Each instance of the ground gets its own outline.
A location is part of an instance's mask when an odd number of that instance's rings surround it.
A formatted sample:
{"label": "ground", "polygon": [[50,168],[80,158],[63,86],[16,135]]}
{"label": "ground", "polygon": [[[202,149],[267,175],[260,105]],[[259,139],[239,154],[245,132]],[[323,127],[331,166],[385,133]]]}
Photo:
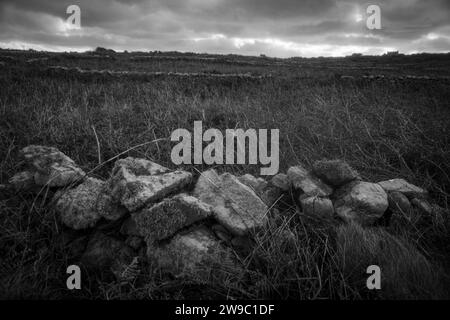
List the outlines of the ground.
{"label": "ground", "polygon": [[[280,172],[285,172],[290,166],[302,163],[307,166],[320,159],[341,159],[347,161],[365,180],[375,182],[396,177],[403,178],[430,191],[431,197],[448,212],[450,201],[450,55],[432,55],[299,59],[275,59],[264,57],[221,56],[155,52],[125,53],[102,52],[61,54],[30,51],[0,50],[0,184],[6,184],[9,178],[23,167],[18,151],[27,145],[38,144],[57,147],[88,172],[100,163],[136,146],[156,139],[169,138],[172,131],[181,127],[192,131],[194,121],[202,119],[204,128],[249,128],[280,129]],[[84,279],[83,290],[74,293],[66,289],[66,268],[72,258],[60,238],[64,231],[53,211],[47,207],[45,194],[38,197],[20,194],[0,195],[0,296],[10,298],[190,298],[272,298],[287,299],[340,298],[448,298],[448,275],[450,271],[450,225],[448,215],[443,213],[427,217],[415,211],[411,216],[394,215],[389,224],[381,230],[356,230],[352,227],[323,225],[296,214],[296,206],[287,206],[284,213],[287,218],[277,228],[291,231],[295,237],[288,250],[280,232],[271,229],[258,235],[256,241],[260,244],[245,258],[246,274],[229,282],[192,283],[186,280],[142,276],[134,285],[121,286],[103,274],[92,274]],[[364,290],[365,273],[354,272],[358,265],[370,265],[374,261],[386,265],[391,272],[385,291],[375,293]],[[123,155],[146,158],[174,169],[170,157],[172,142],[161,140],[131,150]],[[215,169],[231,172],[259,174],[258,165],[224,166]],[[106,179],[113,165],[112,161],[92,172],[98,178]],[[187,166],[183,168],[196,174],[207,169],[206,165]],[[81,72],[93,69],[130,72]],[[350,262],[346,252],[356,253]],[[402,263],[392,264],[401,257]],[[369,250],[375,244],[378,250]]]}

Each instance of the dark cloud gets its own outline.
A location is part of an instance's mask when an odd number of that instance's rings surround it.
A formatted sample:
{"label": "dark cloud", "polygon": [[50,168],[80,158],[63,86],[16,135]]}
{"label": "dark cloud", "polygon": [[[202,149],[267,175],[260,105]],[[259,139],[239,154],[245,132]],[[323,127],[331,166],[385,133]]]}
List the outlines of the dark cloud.
{"label": "dark cloud", "polygon": [[[450,51],[450,0],[379,0],[375,1],[353,0],[144,0],[34,0],[1,0],[0,5],[0,47],[31,47],[54,50],[82,50],[98,46],[106,46],[119,50],[171,50],[252,54],[264,53],[269,55],[288,56],[342,55],[356,51],[366,53],[381,53],[387,50],[399,50],[405,52],[428,51]],[[365,26],[366,9],[369,4],[378,4],[382,11],[382,30],[369,31]],[[82,30],[68,30],[65,21],[67,17],[66,8],[73,4],[80,5]]]}

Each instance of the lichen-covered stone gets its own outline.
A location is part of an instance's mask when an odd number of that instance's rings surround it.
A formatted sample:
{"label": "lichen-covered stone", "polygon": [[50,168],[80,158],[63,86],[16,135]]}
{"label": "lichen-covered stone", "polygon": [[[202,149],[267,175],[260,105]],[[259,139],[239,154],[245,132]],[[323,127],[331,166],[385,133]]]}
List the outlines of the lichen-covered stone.
{"label": "lichen-covered stone", "polygon": [[305,194],[309,196],[319,196],[324,197],[332,195],[333,190],[332,188],[313,175],[300,165],[293,167],[289,168],[287,174],[290,182],[294,189],[298,190],[299,189]]}
{"label": "lichen-covered stone", "polygon": [[339,160],[323,160],[321,161],[316,161],[313,165],[313,172],[316,176],[320,178],[325,182],[335,187],[339,187],[344,185],[350,182],[355,180],[360,179],[358,172],[351,168],[345,161]]}
{"label": "lichen-covered stone", "polygon": [[122,159],[117,161],[114,167],[112,176],[108,183],[111,196],[132,212],[137,210],[149,203],[158,201],[170,194],[181,189],[191,182],[192,177],[191,173],[184,171],[172,171],[153,162],[143,159],[130,158]]}
{"label": "lichen-covered stone", "polygon": [[405,195],[410,198],[418,197],[421,198],[425,197],[429,194],[428,193],[427,191],[410,183],[403,179],[390,179],[392,180],[382,181],[377,183],[387,192],[391,192],[395,191],[403,193]]}
{"label": "lichen-covered stone", "polygon": [[59,187],[63,187],[82,180],[85,176],[85,172],[75,164],[73,160],[55,148],[35,145],[25,147],[21,151],[22,154],[34,173],[34,179],[36,184],[40,186]]}
{"label": "lichen-covered stone", "polygon": [[143,209],[132,214],[132,218],[135,222],[140,235],[144,237],[150,245],[155,241],[163,240],[172,236],[179,230],[187,227],[210,216],[212,212],[209,205],[192,196],[185,194],[180,194],[171,198],[165,199],[161,202]]}
{"label": "lichen-covered stone", "polygon": [[209,170],[201,174],[198,180],[194,191],[194,195],[204,202],[212,206],[215,219],[232,233],[236,235],[245,235],[254,230],[262,227],[268,222],[267,214],[268,208],[264,202],[257,196],[253,190],[241,182],[234,176],[226,172],[220,176],[213,170]]}
{"label": "lichen-covered stone", "polygon": [[55,209],[59,214],[63,223],[69,227],[78,230],[93,227],[101,217],[96,207],[97,199],[102,189],[103,183],[102,181],[94,178],[87,178],[84,182],[73,189],[59,191],[54,195]]}
{"label": "lichen-covered stone", "polygon": [[204,227],[198,227],[181,234],[178,234],[166,244],[154,247],[148,247],[147,252],[149,260],[153,267],[170,273],[177,277],[186,276],[192,277],[199,280],[206,280],[215,272],[221,269],[225,271],[232,270],[236,267],[236,262],[231,251],[220,244],[220,243],[209,230]]}
{"label": "lichen-covered stone", "polygon": [[386,193],[380,185],[367,182],[358,181],[348,184],[337,191],[334,207],[337,214],[339,216],[348,222],[353,221],[365,226],[372,224],[382,217],[388,207],[388,198]]}
{"label": "lichen-covered stone", "polygon": [[300,201],[302,208],[303,212],[308,215],[313,216],[324,218],[332,218],[334,214],[334,209],[332,201],[328,198],[318,197],[300,197]]}

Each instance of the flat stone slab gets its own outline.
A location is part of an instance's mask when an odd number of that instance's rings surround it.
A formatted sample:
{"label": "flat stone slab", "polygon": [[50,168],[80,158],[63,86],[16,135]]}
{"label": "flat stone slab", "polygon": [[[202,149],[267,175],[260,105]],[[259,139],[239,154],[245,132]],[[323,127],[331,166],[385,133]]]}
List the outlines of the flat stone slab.
{"label": "flat stone slab", "polygon": [[149,203],[158,201],[170,194],[181,189],[191,182],[192,174],[185,171],[172,171],[151,161],[143,159],[128,158],[116,161],[112,176],[108,183],[111,196],[124,206],[131,212],[135,211],[143,207]]}
{"label": "flat stone slab", "polygon": [[68,190],[62,190],[57,192],[54,197],[55,204],[55,208],[64,224],[69,227],[76,230],[89,228],[94,226],[101,216],[96,207],[97,199],[102,189],[104,182],[94,178],[87,178],[83,183],[72,189]]}
{"label": "flat stone slab", "polygon": [[192,196],[185,194],[180,194],[170,198],[166,199],[161,202],[143,209],[132,214],[132,218],[136,225],[137,229],[141,236],[145,238],[150,245],[155,241],[159,241],[173,236],[176,232],[208,217],[212,214],[212,208],[207,204]]}
{"label": "flat stone slab", "polygon": [[214,216],[217,221],[235,235],[245,235],[252,231],[262,227],[266,224],[268,220],[267,215],[268,207],[252,189],[241,182],[234,176],[226,172],[220,176],[213,170],[208,170],[200,175],[193,193],[198,198],[212,207]]}
{"label": "flat stone slab", "polygon": [[204,227],[199,227],[182,234],[178,234],[168,243],[164,245],[156,247],[148,247],[147,254],[150,262],[162,270],[170,273],[177,277],[186,276],[193,277],[202,280],[207,280],[214,271],[220,269],[234,268],[236,264],[231,251],[221,245],[212,232]]}
{"label": "flat stone slab", "polygon": [[313,165],[313,173],[325,182],[329,184],[334,187],[339,187],[344,185],[350,182],[355,180],[360,179],[360,175],[344,161],[340,160],[323,160],[321,161],[316,161]]}
{"label": "flat stone slab", "polygon": [[35,145],[31,145],[22,149],[21,153],[34,173],[34,179],[36,184],[40,186],[59,187],[63,187],[82,180],[85,176],[85,172],[76,165],[74,161],[56,148]]}
{"label": "flat stone slab", "polygon": [[319,196],[324,197],[332,195],[333,189],[324,183],[318,178],[314,176],[307,170],[299,165],[294,167],[289,168],[287,174],[290,182],[294,189],[298,190],[299,189],[303,191],[306,195],[311,196]]}
{"label": "flat stone slab", "polygon": [[410,198],[419,197],[425,197],[429,194],[428,193],[427,191],[410,183],[403,179],[390,179],[392,180],[382,181],[377,183],[387,192],[391,192],[395,191],[403,193],[405,195]]}
{"label": "flat stone slab", "polygon": [[383,216],[388,207],[388,196],[381,186],[377,184],[367,182],[357,181],[343,187],[337,191],[336,199],[334,203],[336,214],[348,222],[353,221],[365,226],[372,225],[377,220]]}

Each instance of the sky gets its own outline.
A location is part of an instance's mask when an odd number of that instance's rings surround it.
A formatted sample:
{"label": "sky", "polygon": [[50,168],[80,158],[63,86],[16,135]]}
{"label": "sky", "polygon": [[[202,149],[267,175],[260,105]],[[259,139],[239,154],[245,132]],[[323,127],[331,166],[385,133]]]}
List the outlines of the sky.
{"label": "sky", "polygon": [[[450,52],[450,0],[384,0],[372,1],[350,0],[151,0],[0,0],[0,47],[4,48],[55,51],[87,51],[99,46],[120,51],[169,51],[253,55],[263,54],[274,57],[290,57],[345,56],[353,53],[372,54],[382,54],[388,51],[398,51],[408,54],[422,52]],[[366,22],[370,14],[366,13],[368,5],[379,5],[381,18],[381,30],[368,30]],[[73,28],[68,22],[66,10],[69,5],[78,5],[80,9],[80,29]]]}

